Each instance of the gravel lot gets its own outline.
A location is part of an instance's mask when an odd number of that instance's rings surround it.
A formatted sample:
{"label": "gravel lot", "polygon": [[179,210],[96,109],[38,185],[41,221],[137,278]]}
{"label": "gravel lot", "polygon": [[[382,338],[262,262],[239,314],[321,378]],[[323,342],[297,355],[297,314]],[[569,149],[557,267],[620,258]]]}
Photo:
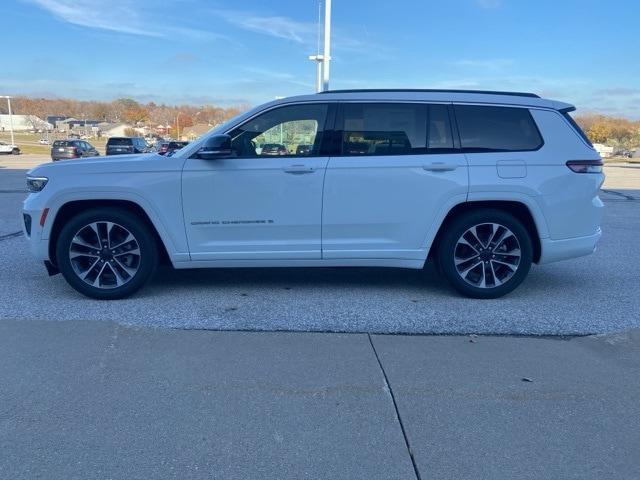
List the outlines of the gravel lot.
{"label": "gravel lot", "polygon": [[[178,271],[166,268],[160,271],[152,283],[134,298],[110,302],[99,302],[84,298],[71,289],[60,276],[47,277],[44,267],[31,258],[22,237],[0,239],[0,318],[67,320],[76,319],[111,320],[126,324],[165,327],[241,330],[284,330],[398,333],[474,333],[555,335],[611,332],[640,326],[640,291],[637,273],[640,269],[640,258],[635,247],[640,226],[640,191],[625,188],[640,188],[640,168],[607,167],[610,179],[603,194],[607,207],[603,227],[604,235],[598,251],[593,256],[533,268],[528,278],[520,288],[503,299],[484,301],[464,299],[452,292],[430,267],[425,271],[382,269],[237,269]],[[12,165],[12,170],[0,170],[0,238],[12,230],[21,196],[15,193],[12,172],[24,165]]]}

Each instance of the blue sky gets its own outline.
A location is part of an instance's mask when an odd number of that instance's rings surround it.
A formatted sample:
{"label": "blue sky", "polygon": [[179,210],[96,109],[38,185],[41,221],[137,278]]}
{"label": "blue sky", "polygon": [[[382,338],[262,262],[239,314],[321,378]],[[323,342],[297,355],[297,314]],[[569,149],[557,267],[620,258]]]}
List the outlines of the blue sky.
{"label": "blue sky", "polygon": [[[85,99],[112,99],[125,96],[144,101],[175,103],[255,104],[275,98],[314,91],[315,65],[306,58],[316,52],[318,0],[223,1],[219,0],[3,0],[0,94],[24,94]],[[397,87],[495,89],[530,91],[577,104],[579,109],[640,118],[640,2],[629,0],[366,0],[333,0],[332,88]]]}

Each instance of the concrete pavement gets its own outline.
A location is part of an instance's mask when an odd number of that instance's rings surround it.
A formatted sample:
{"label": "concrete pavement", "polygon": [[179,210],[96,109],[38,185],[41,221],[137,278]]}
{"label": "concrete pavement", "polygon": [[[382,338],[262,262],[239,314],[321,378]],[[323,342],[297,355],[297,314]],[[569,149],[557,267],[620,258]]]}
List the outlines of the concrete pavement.
{"label": "concrete pavement", "polygon": [[636,379],[640,363],[640,333],[634,332],[604,337],[564,339],[493,337],[371,336],[358,334],[216,332],[124,327],[110,322],[1,321],[0,325],[0,473],[9,479],[150,479],[248,478],[275,479],[327,478],[336,479],[522,479],[558,478],[630,480],[640,478],[640,385]]}

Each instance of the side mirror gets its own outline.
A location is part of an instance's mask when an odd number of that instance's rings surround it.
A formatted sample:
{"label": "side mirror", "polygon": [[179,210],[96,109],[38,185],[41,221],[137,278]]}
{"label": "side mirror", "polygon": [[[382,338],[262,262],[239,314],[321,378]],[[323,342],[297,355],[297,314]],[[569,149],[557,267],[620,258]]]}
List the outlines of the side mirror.
{"label": "side mirror", "polygon": [[198,151],[196,156],[201,159],[210,160],[232,156],[231,139],[230,135],[215,135],[208,138]]}

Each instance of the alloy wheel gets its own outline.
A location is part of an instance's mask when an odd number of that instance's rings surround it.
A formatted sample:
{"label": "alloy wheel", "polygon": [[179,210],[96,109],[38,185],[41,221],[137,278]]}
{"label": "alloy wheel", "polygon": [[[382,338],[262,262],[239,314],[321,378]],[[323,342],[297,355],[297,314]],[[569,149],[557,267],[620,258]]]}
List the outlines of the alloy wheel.
{"label": "alloy wheel", "polygon": [[503,225],[496,223],[481,223],[473,226],[465,231],[457,240],[454,250],[454,262],[457,273],[466,283],[474,287],[484,289],[495,288],[509,281],[517,271],[520,264],[522,254],[519,240],[511,230]]}
{"label": "alloy wheel", "polygon": [[96,221],[88,224],[81,228],[72,238],[69,249],[69,259],[74,272],[85,283],[96,288],[105,289],[111,289],[123,286],[134,278],[140,267],[141,261],[140,247],[138,241],[132,233],[124,227],[116,223],[107,221]]}

